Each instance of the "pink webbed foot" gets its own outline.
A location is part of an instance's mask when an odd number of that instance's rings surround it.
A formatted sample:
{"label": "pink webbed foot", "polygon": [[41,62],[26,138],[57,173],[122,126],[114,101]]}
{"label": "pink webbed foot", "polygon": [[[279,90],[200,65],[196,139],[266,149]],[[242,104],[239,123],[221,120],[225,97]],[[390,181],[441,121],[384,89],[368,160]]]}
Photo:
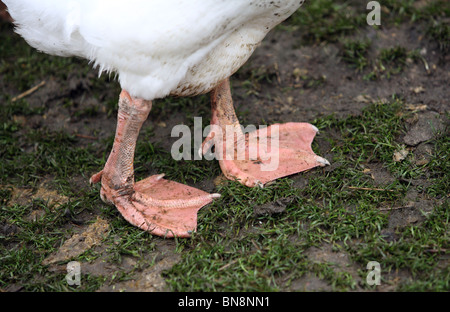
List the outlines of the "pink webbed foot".
{"label": "pink webbed foot", "polygon": [[315,154],[310,145],[319,129],[308,123],[294,123],[276,124],[266,128],[261,128],[248,133],[243,131],[235,113],[228,78],[211,91],[211,104],[212,108],[211,131],[205,140],[199,152],[205,154],[214,144],[215,150],[215,155],[225,176],[230,179],[236,179],[243,184],[250,187],[261,186],[270,181],[319,166],[324,166],[330,164],[327,160]]}
{"label": "pink webbed foot", "polygon": [[127,221],[136,226],[153,234],[166,237],[189,237],[197,226],[197,211],[210,202],[220,194],[210,194],[183,184],[163,179],[163,174],[155,175],[135,183],[134,176],[133,162],[136,142],[141,126],[146,119],[151,109],[151,102],[131,97],[125,90],[120,94],[117,128],[113,147],[103,170],[93,175],[90,180],[91,184],[101,182],[101,196],[102,200],[113,204]]}
{"label": "pink webbed foot", "polygon": [[[283,177],[311,169],[317,166],[321,166],[330,165],[327,160],[315,154],[311,148],[311,144],[317,132],[317,128],[308,123],[288,123],[284,124],[275,124],[271,126],[248,133],[245,139],[245,154],[241,152],[241,158],[238,152],[239,149],[237,141],[234,145],[233,158],[224,153],[223,159],[219,161],[222,171],[227,178],[239,180],[242,184],[250,187],[259,186],[261,187],[268,182]],[[226,149],[227,142],[222,145]]]}
{"label": "pink webbed foot", "polygon": [[[133,187],[127,186],[120,188],[110,187],[111,184],[108,178],[102,177],[101,197],[103,201],[113,204],[127,221],[136,226],[155,235],[166,237],[189,237],[197,229],[197,213],[200,208],[212,202],[213,198],[220,197],[220,194],[210,194],[195,188],[176,182],[164,179],[162,174],[154,175],[135,183]],[[100,173],[92,177],[97,177]]]}

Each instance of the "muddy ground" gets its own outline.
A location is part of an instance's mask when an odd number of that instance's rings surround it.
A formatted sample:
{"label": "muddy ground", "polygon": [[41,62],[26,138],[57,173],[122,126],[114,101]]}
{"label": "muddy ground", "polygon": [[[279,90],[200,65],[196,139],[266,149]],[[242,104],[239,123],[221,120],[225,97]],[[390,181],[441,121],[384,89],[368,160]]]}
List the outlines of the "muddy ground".
{"label": "muddy ground", "polygon": [[[359,73],[342,59],[342,42],[320,42],[303,45],[298,32],[278,28],[270,33],[245,66],[231,78],[234,102],[240,118],[247,124],[299,121],[311,122],[317,118],[334,114],[338,119],[361,114],[362,110],[375,101],[387,101],[395,95],[412,107],[417,108],[417,114],[402,138],[404,144],[426,155],[428,146],[422,143],[432,138],[433,134],[429,128],[429,121],[434,119],[443,132],[448,125],[446,117],[449,109],[450,55],[441,51],[436,43],[425,34],[426,24],[407,22],[376,29],[367,25],[349,37],[353,39],[370,39],[372,43],[368,58],[373,60],[380,49],[401,46],[409,51],[417,50],[426,62],[410,59],[401,73],[374,80],[363,79],[371,68]],[[80,74],[80,70],[75,68],[67,72],[65,79],[42,73],[29,87],[43,83],[37,90],[25,97],[31,108],[43,107],[41,114],[14,117],[24,126],[23,131],[45,127],[50,131],[64,131],[77,137],[76,144],[82,147],[92,144],[107,155],[104,142],[114,134],[116,123],[116,109],[113,105],[117,100],[120,90],[117,82],[111,79],[107,88],[96,88],[97,71],[93,70]],[[176,241],[166,239],[155,239],[154,253],[146,256],[155,264],[141,267],[140,274],[129,280],[101,286],[98,290],[154,291],[171,290],[161,273],[169,269],[183,256],[176,251]],[[87,225],[80,222],[78,233],[67,239],[59,249],[47,257],[44,262],[51,272],[65,272],[66,266],[61,263],[92,248],[99,252],[107,247],[102,245],[102,238],[108,230],[108,224],[100,215],[97,222]],[[171,128],[180,123],[192,124],[191,116],[202,116],[209,119],[209,108],[208,97],[193,98],[201,104],[191,106],[191,115],[172,109],[166,112],[158,104],[144,126],[153,128],[152,137],[141,133],[140,139],[158,143],[160,147],[168,150],[175,139],[170,136]],[[391,214],[387,230],[421,221],[423,217],[419,211],[431,210],[433,205],[446,198],[431,199],[419,192],[413,190],[407,194],[410,204],[418,208],[409,211],[399,210]],[[313,261],[334,263],[334,266],[360,280],[358,275],[361,265],[354,263],[345,251],[336,252],[330,244],[325,243],[321,246],[308,248],[307,257]],[[129,271],[140,262],[131,256],[123,256],[120,263],[109,263],[100,257],[91,262],[86,262],[83,268],[85,273],[104,276],[113,275],[118,270]],[[46,180],[42,179],[40,186],[31,190],[15,186],[11,202],[25,204],[35,198],[39,198],[64,203],[68,198],[46,188]],[[305,290],[310,291],[335,289],[327,281],[312,274],[305,274],[283,290]],[[375,185],[383,186],[396,179],[384,168],[375,165],[370,168]],[[8,83],[3,75],[0,79],[0,92],[12,98],[24,91]],[[319,154],[325,157],[332,156],[331,147],[320,134],[316,139]],[[84,176],[71,176],[71,184],[82,189],[89,187],[87,178],[95,172],[86,172]],[[194,183],[205,191],[213,191],[216,187],[216,177]],[[306,183],[302,173],[291,177],[300,188]],[[20,283],[2,286],[4,291],[14,291],[22,289]],[[406,270],[393,275],[392,279],[410,278]],[[98,216],[91,213],[79,216],[86,221],[94,221]],[[383,291],[395,290],[395,284],[390,283],[378,288]],[[3,27],[3,32],[8,32],[11,37],[16,36],[10,28]],[[423,180],[411,181],[413,185],[427,183]],[[25,151],[34,149],[32,145],[23,145]],[[14,233],[4,225],[3,233]],[[337,166],[332,164],[327,170],[332,171]],[[306,174],[321,174],[319,171]],[[449,265],[446,259],[442,265]],[[82,61],[79,66],[87,66]],[[53,178],[51,172],[47,178]]]}

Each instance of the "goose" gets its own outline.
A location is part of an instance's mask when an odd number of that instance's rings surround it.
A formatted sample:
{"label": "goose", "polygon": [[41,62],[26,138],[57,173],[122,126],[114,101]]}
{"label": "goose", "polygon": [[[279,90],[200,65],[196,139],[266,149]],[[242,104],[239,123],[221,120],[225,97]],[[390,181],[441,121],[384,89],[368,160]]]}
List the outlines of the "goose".
{"label": "goose", "polygon": [[[295,122],[276,124],[247,133],[243,131],[235,112],[232,99],[229,79],[249,58],[270,30],[290,16],[303,4],[304,0],[130,0],[125,2],[116,0],[3,0],[15,24],[15,31],[25,39],[27,43],[41,52],[64,57],[74,56],[88,59],[100,72],[115,73],[122,89],[118,102],[117,124],[113,146],[103,169],[90,178],[90,183],[101,183],[100,196],[103,201],[114,205],[128,222],[152,234],[165,237],[189,237],[197,228],[197,211],[221,195],[210,194],[199,189],[163,178],[164,174],[153,175],[135,183],[133,164],[136,142],[140,129],[150,113],[153,101],[168,96],[192,96],[211,93],[211,129],[199,151],[200,155],[213,150],[225,177],[238,181],[248,187],[262,187],[270,181],[319,166],[329,165],[328,161],[312,152],[311,144],[318,129],[309,123]],[[237,157],[238,147],[243,147],[241,157]]]}

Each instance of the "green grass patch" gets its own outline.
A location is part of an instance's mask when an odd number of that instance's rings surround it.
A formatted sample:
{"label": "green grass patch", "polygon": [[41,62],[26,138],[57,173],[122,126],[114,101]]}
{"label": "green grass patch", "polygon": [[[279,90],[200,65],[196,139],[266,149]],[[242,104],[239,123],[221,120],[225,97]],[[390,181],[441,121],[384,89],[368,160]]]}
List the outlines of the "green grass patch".
{"label": "green grass patch", "polygon": [[449,52],[450,48],[450,26],[449,22],[439,21],[433,21],[433,23],[429,26],[427,30],[427,34],[433,38],[437,43],[439,48],[442,52],[446,54]]}
{"label": "green grass patch", "polygon": [[[324,172],[319,169],[304,175],[309,180],[305,188],[296,188],[293,180],[286,178],[262,189],[249,189],[233,181],[217,186],[222,197],[206,208],[200,210],[198,231],[193,238],[176,240],[176,250],[182,253],[182,261],[163,274],[173,291],[281,291],[309,272],[328,283],[334,290],[349,290],[358,287],[356,277],[345,271],[338,270],[331,262],[317,263],[306,256],[310,247],[328,244],[340,246],[362,269],[368,260],[378,259],[384,270],[408,269],[416,280],[401,285],[402,289],[441,290],[445,288],[448,270],[439,266],[441,253],[448,248],[448,208],[445,203],[436,207],[423,224],[398,229],[396,241],[385,241],[382,231],[388,226],[389,213],[380,211],[380,207],[401,205],[403,197],[410,187],[399,179],[383,187],[386,191],[375,190],[373,182],[363,171],[372,163],[380,164],[395,177],[419,178],[433,172],[432,194],[448,195],[448,139],[441,137],[434,141],[436,152],[427,167],[416,167],[411,158],[399,163],[392,160],[392,154],[403,146],[396,140],[404,129],[403,101],[395,97],[386,103],[375,103],[358,115],[339,120],[331,115],[314,121],[324,134],[331,130],[340,134],[334,138],[326,136],[331,145],[332,164],[339,164],[333,170]],[[2,234],[1,263],[3,269],[0,279],[0,288],[19,283],[27,290],[82,290],[69,288],[59,274],[49,272],[40,263],[72,233],[71,218],[87,211],[98,213],[107,218],[111,228],[110,235],[106,240],[106,260],[119,264],[123,257],[145,258],[155,250],[155,238],[133,227],[124,221],[113,207],[102,204],[95,188],[78,189],[67,182],[71,176],[99,170],[105,160],[103,151],[77,147],[77,138],[62,133],[32,130],[20,137],[15,135],[24,129],[6,118],[0,131],[2,161],[0,184],[35,185],[51,172],[57,182],[58,190],[72,198],[70,202],[55,209],[40,200],[27,205],[8,205],[12,193],[7,189],[2,190],[0,219],[2,224],[16,227],[18,235]],[[207,161],[177,162],[157,145],[139,141],[137,149],[137,176],[146,176],[149,170],[164,172],[172,179],[182,182],[200,181],[219,174],[218,166]],[[253,208],[258,205],[272,202],[284,198],[292,198],[283,214],[255,216]],[[83,275],[84,290],[95,290],[105,284],[130,278],[128,274],[119,274],[115,279]],[[37,222],[27,221],[27,216],[35,209],[42,209],[47,213]],[[92,251],[77,257],[81,261],[92,261],[101,255]],[[34,143],[37,147],[27,151],[21,150]],[[110,149],[112,138],[105,145],[105,151]],[[47,280],[44,284],[39,277],[45,275]],[[421,272],[442,272],[429,275]],[[144,167],[151,161],[151,167]]]}
{"label": "green grass patch", "polygon": [[344,61],[348,63],[352,66],[358,71],[362,72],[369,64],[368,58],[368,53],[371,44],[370,41],[354,40],[356,41],[348,41],[344,42],[343,46],[343,50],[342,57]]}
{"label": "green grass patch", "polygon": [[324,41],[335,42],[343,35],[351,34],[366,23],[366,17],[364,13],[365,8],[352,6],[346,1],[319,0],[317,1],[308,1],[303,5],[301,9],[296,11],[288,20],[279,27],[292,31],[301,31],[302,43],[315,43]]}
{"label": "green grass patch", "polygon": [[[174,291],[231,291],[280,290],[309,272],[327,281],[336,289],[355,289],[356,283],[355,278],[345,271],[338,271],[329,263],[317,264],[305,256],[309,248],[326,243],[340,244],[363,269],[368,261],[379,259],[384,271],[406,268],[421,282],[404,284],[406,289],[418,287],[430,280],[421,273],[436,269],[440,257],[425,250],[443,250],[447,249],[448,211],[442,206],[436,207],[423,226],[411,226],[398,230],[400,238],[394,242],[385,241],[382,231],[388,227],[389,214],[381,211],[381,207],[399,205],[409,187],[398,180],[384,187],[386,191],[377,190],[363,170],[369,163],[380,163],[394,175],[399,176],[406,170],[417,176],[425,173],[415,169],[410,161],[400,164],[392,160],[393,152],[399,148],[396,138],[403,130],[402,100],[394,99],[388,103],[377,103],[364,110],[362,115],[340,120],[330,117],[314,122],[324,132],[337,128],[343,137],[339,141],[332,140],[333,163],[340,163],[339,167],[330,172],[308,175],[308,185],[302,189],[294,188],[291,179],[282,179],[262,190],[256,189],[251,190],[232,182],[218,188],[223,196],[209,208],[199,211],[199,230],[192,240],[179,242],[189,251],[180,262],[165,274]],[[295,199],[287,206],[285,214],[263,217],[254,217],[253,206],[290,196]],[[442,290],[446,283],[445,276],[434,274],[433,280],[436,284],[425,289]]]}
{"label": "green grass patch", "polygon": [[390,79],[392,75],[397,75],[404,71],[404,69],[408,66],[408,62],[423,61],[423,59],[420,55],[417,50],[408,51],[407,49],[401,46],[395,46],[393,47],[380,49],[378,52],[377,58],[371,63],[372,71],[363,76],[365,80]]}

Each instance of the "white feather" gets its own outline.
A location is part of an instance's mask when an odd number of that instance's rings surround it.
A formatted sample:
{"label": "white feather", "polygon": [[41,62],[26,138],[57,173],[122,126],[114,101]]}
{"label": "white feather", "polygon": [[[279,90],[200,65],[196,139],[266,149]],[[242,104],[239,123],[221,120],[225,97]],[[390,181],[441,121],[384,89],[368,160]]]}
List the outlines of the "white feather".
{"label": "white feather", "polygon": [[118,0],[3,0],[16,24],[16,30],[32,46],[46,53],[62,56],[79,56],[89,60],[103,71],[116,72],[122,88],[128,91],[131,95],[149,100],[170,95],[193,95],[208,92],[220,81],[230,76],[245,63],[256,47],[270,30],[289,16],[302,4],[304,0],[283,0],[279,1],[257,0]]}

